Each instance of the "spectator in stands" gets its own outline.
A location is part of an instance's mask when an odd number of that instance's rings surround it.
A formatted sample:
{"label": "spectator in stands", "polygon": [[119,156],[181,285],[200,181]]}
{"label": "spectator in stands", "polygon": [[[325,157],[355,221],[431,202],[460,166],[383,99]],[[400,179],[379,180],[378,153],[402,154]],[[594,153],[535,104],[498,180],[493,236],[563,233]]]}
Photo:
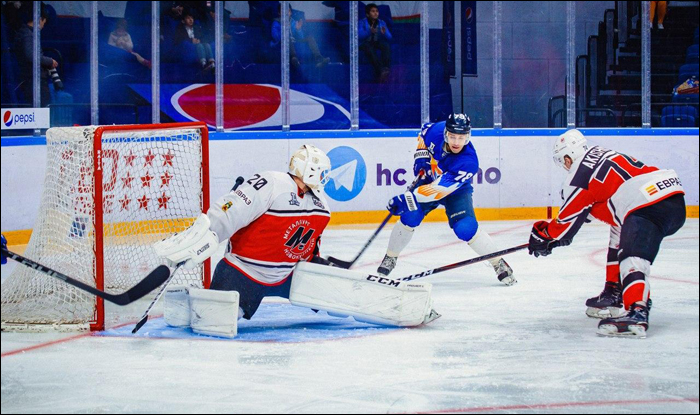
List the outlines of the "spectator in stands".
{"label": "spectator in stands", "polygon": [[161,1],[161,10],[164,17],[172,19],[176,21],[181,21],[183,17],[184,9],[182,2],[176,1]]}
{"label": "spectator in stands", "polygon": [[[379,10],[376,4],[370,3],[365,8],[366,18],[359,21],[358,36],[360,44],[359,49],[364,52],[375,70],[375,72],[381,83],[387,80],[391,63],[391,50],[389,41],[393,38],[385,22],[379,18]],[[380,51],[381,57],[377,57],[376,50]]]}
{"label": "spectator in stands", "polygon": [[[215,25],[216,21],[215,8],[214,4],[210,4],[206,9],[205,19],[203,21],[203,30],[205,34],[205,41],[211,42],[215,42]],[[231,12],[223,8],[223,39],[225,43],[229,43],[233,37],[228,33],[230,25],[230,18]]]}
{"label": "spectator in stands", "polygon": [[[305,33],[303,29],[304,23],[304,19],[293,19],[291,5],[288,11],[290,18],[290,66],[295,69],[300,69],[301,65],[297,55],[296,44],[306,44],[313,56],[317,68],[322,67],[329,63],[330,59],[322,56],[319,49],[316,41],[314,37]],[[281,42],[281,37],[282,33],[281,26],[281,4],[278,9],[278,16],[273,22],[271,28],[271,39],[270,46],[275,49]]]}
{"label": "spectator in stands", "polygon": [[200,26],[194,24],[194,18],[191,12],[185,11],[187,12],[183,12],[183,18],[180,25],[178,27],[175,36],[175,45],[182,45],[186,42],[193,44],[196,50],[198,61],[203,69],[214,69],[214,60],[212,50],[210,44],[202,40],[202,30]]}
{"label": "spectator in stands", "polygon": [[133,51],[134,46],[130,35],[128,32],[128,24],[126,19],[118,19],[115,25],[115,30],[110,33],[108,44],[126,51],[132,54],[141,65],[151,68],[151,62],[140,55],[140,54]]}
{"label": "spectator in stands", "polygon": [[[32,105],[33,92],[34,42],[33,36],[34,24],[31,14],[23,14],[25,21],[16,34],[16,50],[19,69],[19,89],[22,91],[24,102]],[[40,73],[41,107],[49,106],[50,98],[50,93],[48,85],[49,71],[52,71],[55,75],[55,70],[58,66],[58,62],[50,57],[44,56],[42,51],[40,50],[39,58],[40,62]],[[38,30],[42,30],[48,20],[46,12],[42,6],[40,14],[39,26]]]}
{"label": "spectator in stands", "polygon": [[4,20],[9,30],[10,42],[13,42],[16,34],[22,27],[27,18],[31,18],[33,10],[33,6],[31,1],[8,1],[3,3],[2,12],[5,20]]}
{"label": "spectator in stands", "polygon": [[657,27],[660,31],[664,29],[663,22],[666,14],[667,8],[667,1],[650,1],[650,25],[652,28],[655,18],[655,14],[657,17]]}

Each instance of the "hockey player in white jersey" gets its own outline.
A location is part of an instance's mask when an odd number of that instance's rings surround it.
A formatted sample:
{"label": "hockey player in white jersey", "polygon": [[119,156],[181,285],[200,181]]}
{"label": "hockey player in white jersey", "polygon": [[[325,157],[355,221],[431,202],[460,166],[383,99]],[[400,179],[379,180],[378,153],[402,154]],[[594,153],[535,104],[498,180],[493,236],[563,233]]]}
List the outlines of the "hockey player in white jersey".
{"label": "hockey player in white jersey", "polygon": [[[596,146],[589,148],[582,133],[574,129],[566,132],[557,139],[554,149],[554,161],[569,172],[562,192],[563,204],[557,217],[550,222],[541,221],[534,224],[529,243],[529,253],[537,257],[549,255],[555,247],[569,245],[582,225],[590,216],[611,225],[606,286],[600,296],[589,299],[586,303],[588,316],[604,318],[599,324],[598,333],[602,335],[645,337],[648,327],[648,318],[651,305],[649,281],[650,267],[658,254],[662,240],[678,231],[685,223],[686,211],[683,186],[675,171],[660,169],[615,151]],[[623,310],[616,312],[623,307],[630,312],[625,315]]]}
{"label": "hockey player in white jersey", "polygon": [[218,291],[236,291],[240,295],[238,317],[249,319],[255,314],[263,298],[267,296],[278,296],[288,298],[293,267],[300,261],[310,261],[318,254],[321,235],[330,219],[330,211],[322,190],[330,167],[330,161],[323,151],[311,145],[303,145],[291,158],[288,172],[268,171],[253,175],[239,187],[217,200],[205,215],[201,215],[192,227],[186,231],[156,244],[156,252],[173,265],[186,261],[184,267],[203,262],[213,254],[220,243],[228,242],[228,248],[223,259],[216,266],[210,289]]}
{"label": "hockey player in white jersey", "polygon": [[[269,171],[254,175],[241,186],[221,198],[187,230],[155,245],[156,252],[171,265],[184,263],[185,268],[203,262],[215,252],[220,243],[228,242],[226,254],[216,267],[209,291],[176,286],[165,293],[165,319],[170,326],[190,326],[195,332],[230,337],[236,336],[238,318],[252,319],[264,297],[273,296],[289,298],[293,304],[356,317],[381,324],[413,325],[436,318],[431,309],[429,284],[421,290],[421,285],[367,279],[367,275],[355,275],[350,271],[334,269],[328,266],[329,262],[319,256],[320,238],[330,219],[330,212],[323,191],[331,165],[326,153],[313,146],[304,144],[291,158],[288,173]],[[370,310],[378,296],[383,300],[394,298],[396,303],[387,301],[376,310]],[[400,306],[408,294],[419,297],[415,304]],[[313,262],[321,265],[310,264],[302,269],[296,267],[299,262]],[[398,312],[393,310],[413,310],[407,318],[405,311]]]}

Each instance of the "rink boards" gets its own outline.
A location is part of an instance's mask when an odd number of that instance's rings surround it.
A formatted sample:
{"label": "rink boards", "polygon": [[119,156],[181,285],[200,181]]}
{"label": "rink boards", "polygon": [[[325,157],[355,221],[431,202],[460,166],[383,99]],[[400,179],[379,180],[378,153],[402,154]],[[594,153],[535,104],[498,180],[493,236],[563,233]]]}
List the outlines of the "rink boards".
{"label": "rink boards", "polygon": [[[333,216],[332,223],[341,224],[377,222],[384,218],[387,199],[404,190],[413,179],[412,165],[418,130],[383,130],[376,131],[252,132],[238,132],[210,133],[210,181],[212,199],[228,192],[238,176],[249,177],[260,171],[286,169],[291,154],[304,143],[314,144],[328,153],[332,163],[331,179],[325,189]],[[567,174],[553,163],[551,152],[556,137],[564,130],[487,129],[474,131],[472,141],[477,151],[481,170],[472,179],[474,189],[474,205],[481,220],[499,220],[540,218],[556,212],[560,200],[560,187]],[[699,168],[698,129],[662,129],[640,130],[618,129],[583,129],[591,145],[599,145],[628,154],[650,165],[676,170],[684,184],[689,217],[698,217],[698,172]],[[11,235],[20,244],[26,237],[40,208],[46,152],[41,137],[2,138],[2,230]],[[428,220],[444,220],[444,214],[436,211]]]}

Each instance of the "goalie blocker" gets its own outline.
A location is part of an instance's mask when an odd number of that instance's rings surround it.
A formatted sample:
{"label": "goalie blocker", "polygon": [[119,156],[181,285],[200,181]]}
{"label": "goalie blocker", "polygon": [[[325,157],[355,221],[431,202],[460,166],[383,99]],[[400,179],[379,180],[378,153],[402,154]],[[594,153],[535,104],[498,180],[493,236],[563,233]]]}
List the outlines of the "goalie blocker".
{"label": "goalie blocker", "polygon": [[[313,263],[301,262],[296,267],[292,278],[289,298],[292,305],[326,311],[334,316],[351,316],[359,321],[382,325],[409,327],[428,323],[441,316],[432,309],[431,284],[399,281],[387,278]],[[168,289],[164,297],[164,316],[167,324],[174,327],[191,327],[195,333],[234,338],[237,333],[237,320],[243,316],[243,310],[239,305],[239,293],[235,291],[218,291],[179,286]]]}

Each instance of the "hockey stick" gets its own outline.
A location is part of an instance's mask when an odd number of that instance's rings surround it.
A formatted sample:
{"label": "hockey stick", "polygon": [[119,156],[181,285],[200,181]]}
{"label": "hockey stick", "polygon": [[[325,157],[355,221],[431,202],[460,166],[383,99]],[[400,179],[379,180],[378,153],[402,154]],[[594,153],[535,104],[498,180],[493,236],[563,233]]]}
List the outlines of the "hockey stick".
{"label": "hockey stick", "polygon": [[528,247],[528,243],[478,257],[455,263],[436,268],[419,273],[396,279],[402,281],[411,281],[416,279],[426,277],[438,273],[446,271],[484,261],[522,250]]}
{"label": "hockey stick", "polygon": [[[141,318],[132,330],[132,334],[135,334],[148,320],[148,316],[151,310],[155,305],[166,289],[176,272],[179,267],[185,263],[183,262],[176,266],[167,279],[156,296],[152,301]],[[162,264],[161,267],[164,267],[170,271],[168,267]]]}
{"label": "hockey stick", "polygon": [[159,266],[152,271],[142,280],[134,286],[125,292],[120,294],[110,294],[95,288],[36,262],[6,249],[3,246],[2,253],[8,257],[18,262],[35,270],[56,278],[63,281],[68,284],[118,305],[123,306],[131,303],[141,298],[152,291],[164,282],[170,278],[170,269],[163,265]]}
{"label": "hockey stick", "polygon": [[[150,304],[140,319],[132,330],[132,334],[135,334],[148,320],[148,316],[151,310],[155,305],[164,292],[179,267],[185,263],[183,262],[176,266],[163,286],[154,299]],[[230,191],[235,191],[245,180],[243,177],[239,176],[236,180],[234,185]]]}
{"label": "hockey stick", "polygon": [[[352,261],[344,261],[331,256],[330,255],[327,260],[338,266],[345,269],[349,269],[354,265],[367,249],[385,226],[389,221],[393,215],[390,212],[374,233],[365,244],[360,251]],[[408,188],[408,191],[412,191],[422,177],[422,175],[419,175]]]}

